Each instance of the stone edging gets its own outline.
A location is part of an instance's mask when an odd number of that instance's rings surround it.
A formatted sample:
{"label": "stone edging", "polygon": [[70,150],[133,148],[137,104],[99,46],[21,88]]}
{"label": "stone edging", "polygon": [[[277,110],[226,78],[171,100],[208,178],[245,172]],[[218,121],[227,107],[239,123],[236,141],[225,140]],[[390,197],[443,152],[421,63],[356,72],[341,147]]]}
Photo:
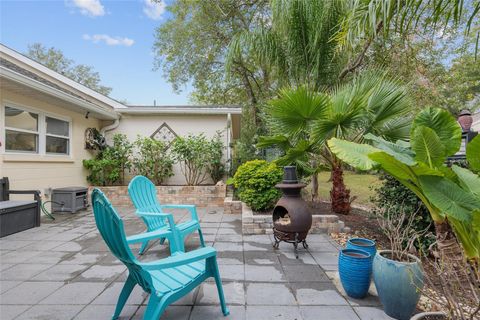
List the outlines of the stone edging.
{"label": "stone edging", "polygon": [[[242,232],[244,235],[255,234],[273,234],[272,226],[273,228],[272,215],[254,215],[252,210],[246,204],[242,202]],[[339,220],[338,216],[331,214],[327,215],[312,215],[313,220],[312,227],[308,233],[334,233],[341,232],[345,226],[343,221]]]}

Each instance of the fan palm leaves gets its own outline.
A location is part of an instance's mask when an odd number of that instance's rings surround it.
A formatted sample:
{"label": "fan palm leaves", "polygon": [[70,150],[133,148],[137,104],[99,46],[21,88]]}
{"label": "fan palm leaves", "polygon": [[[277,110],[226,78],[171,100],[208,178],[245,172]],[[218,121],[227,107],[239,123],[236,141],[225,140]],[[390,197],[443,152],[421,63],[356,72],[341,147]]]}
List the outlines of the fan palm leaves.
{"label": "fan palm leaves", "polygon": [[236,62],[247,59],[254,59],[267,66],[273,71],[279,80],[279,85],[293,85],[297,86],[305,84],[317,90],[324,86],[330,86],[336,82],[340,66],[339,61],[343,58],[338,53],[336,41],[332,41],[332,36],[339,31],[339,25],[345,15],[343,1],[337,0],[309,1],[297,0],[271,0],[272,16],[271,23],[259,28],[238,34],[230,43],[226,57],[227,73]]}
{"label": "fan palm leaves", "polygon": [[[332,153],[326,144],[327,140],[333,137],[361,142],[365,134],[372,133],[388,140],[408,139],[410,128],[410,105],[405,88],[400,85],[397,81],[388,79],[384,73],[376,72],[368,72],[363,75],[357,77],[351,82],[326,92],[316,92],[304,86],[281,90],[278,99],[272,100],[266,110],[266,117],[271,125],[273,136],[261,138],[258,147],[264,147],[275,145],[284,151],[285,155],[278,160],[279,165],[296,164],[302,166],[306,172],[316,172],[318,168],[318,160],[322,159],[324,163],[340,176],[342,175],[341,163]],[[344,192],[343,198],[338,196],[334,190],[346,190],[340,177],[332,181],[340,181],[340,186],[332,185],[332,208],[334,212],[348,213],[349,205],[343,209],[338,209],[333,199],[337,199],[339,203],[350,203],[348,192]]]}
{"label": "fan palm leaves", "polygon": [[467,10],[467,21],[465,31],[469,32],[472,27],[478,25],[478,15],[480,12],[480,1],[476,0],[469,1],[459,0],[408,0],[404,1],[392,0],[354,0],[350,1],[346,1],[347,13],[335,38],[343,47],[353,47],[357,44],[359,39],[369,38],[373,38],[381,31],[386,38],[391,31],[405,33],[416,28],[424,15],[429,17],[423,22],[428,25],[447,27],[452,24],[457,24],[461,22]]}

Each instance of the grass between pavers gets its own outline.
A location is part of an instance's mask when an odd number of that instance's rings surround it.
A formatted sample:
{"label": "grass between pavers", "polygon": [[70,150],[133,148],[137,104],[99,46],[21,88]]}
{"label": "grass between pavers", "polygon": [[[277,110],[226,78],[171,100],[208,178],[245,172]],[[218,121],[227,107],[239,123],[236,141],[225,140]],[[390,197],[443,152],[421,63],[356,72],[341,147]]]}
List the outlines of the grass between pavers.
{"label": "grass between pavers", "polygon": [[[358,197],[354,202],[354,204],[371,207],[370,197],[374,195],[375,193],[371,186],[376,187],[380,186],[381,182],[377,175],[369,174],[359,174],[354,172],[346,171],[344,174],[344,180],[347,187],[351,190],[350,195]],[[319,195],[321,200],[328,201],[330,200],[331,181],[329,181],[330,177],[330,172],[322,172],[318,174],[319,178]]]}

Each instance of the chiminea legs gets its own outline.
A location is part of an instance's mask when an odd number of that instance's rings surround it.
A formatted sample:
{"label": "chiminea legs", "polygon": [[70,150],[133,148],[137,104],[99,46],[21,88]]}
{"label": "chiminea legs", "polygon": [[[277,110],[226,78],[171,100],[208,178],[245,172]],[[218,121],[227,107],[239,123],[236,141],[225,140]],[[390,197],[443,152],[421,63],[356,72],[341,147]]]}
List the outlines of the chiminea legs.
{"label": "chiminea legs", "polygon": [[291,235],[287,233],[279,232],[280,231],[274,229],[274,234],[273,232],[275,242],[273,245],[274,250],[279,248],[279,245],[282,240],[283,241],[288,243],[292,243],[294,247],[294,250],[296,259],[298,259],[298,243],[302,243],[303,247],[308,250],[308,245],[306,241],[306,239],[301,240],[301,241],[298,239],[299,235],[298,233],[295,233],[294,238],[293,240],[290,239]]}

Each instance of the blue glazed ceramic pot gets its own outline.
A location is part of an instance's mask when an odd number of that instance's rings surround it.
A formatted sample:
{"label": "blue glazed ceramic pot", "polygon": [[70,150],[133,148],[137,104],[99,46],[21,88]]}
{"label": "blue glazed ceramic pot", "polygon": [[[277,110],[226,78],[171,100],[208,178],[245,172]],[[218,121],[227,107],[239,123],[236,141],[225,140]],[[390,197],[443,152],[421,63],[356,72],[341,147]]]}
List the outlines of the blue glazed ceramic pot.
{"label": "blue glazed ceramic pot", "polygon": [[354,249],[341,249],[339,256],[339,273],[341,282],[344,289],[348,296],[359,299],[365,297],[368,291],[370,284],[370,278],[372,265],[371,262],[371,255],[365,251]]}
{"label": "blue glazed ceramic pot", "polygon": [[376,252],[376,242],[372,240],[363,238],[351,238],[347,241],[346,248],[349,249],[354,249],[366,251],[366,252],[370,253],[372,259],[372,261],[375,256]]}
{"label": "blue glazed ceramic pot", "polygon": [[391,251],[387,250],[382,250],[377,252],[373,262],[373,278],[379,297],[384,309],[385,313],[391,317],[401,320],[409,320],[416,308],[420,295],[420,289],[423,288],[423,271],[420,260],[416,257],[408,254],[409,262],[401,262],[390,259]]}

